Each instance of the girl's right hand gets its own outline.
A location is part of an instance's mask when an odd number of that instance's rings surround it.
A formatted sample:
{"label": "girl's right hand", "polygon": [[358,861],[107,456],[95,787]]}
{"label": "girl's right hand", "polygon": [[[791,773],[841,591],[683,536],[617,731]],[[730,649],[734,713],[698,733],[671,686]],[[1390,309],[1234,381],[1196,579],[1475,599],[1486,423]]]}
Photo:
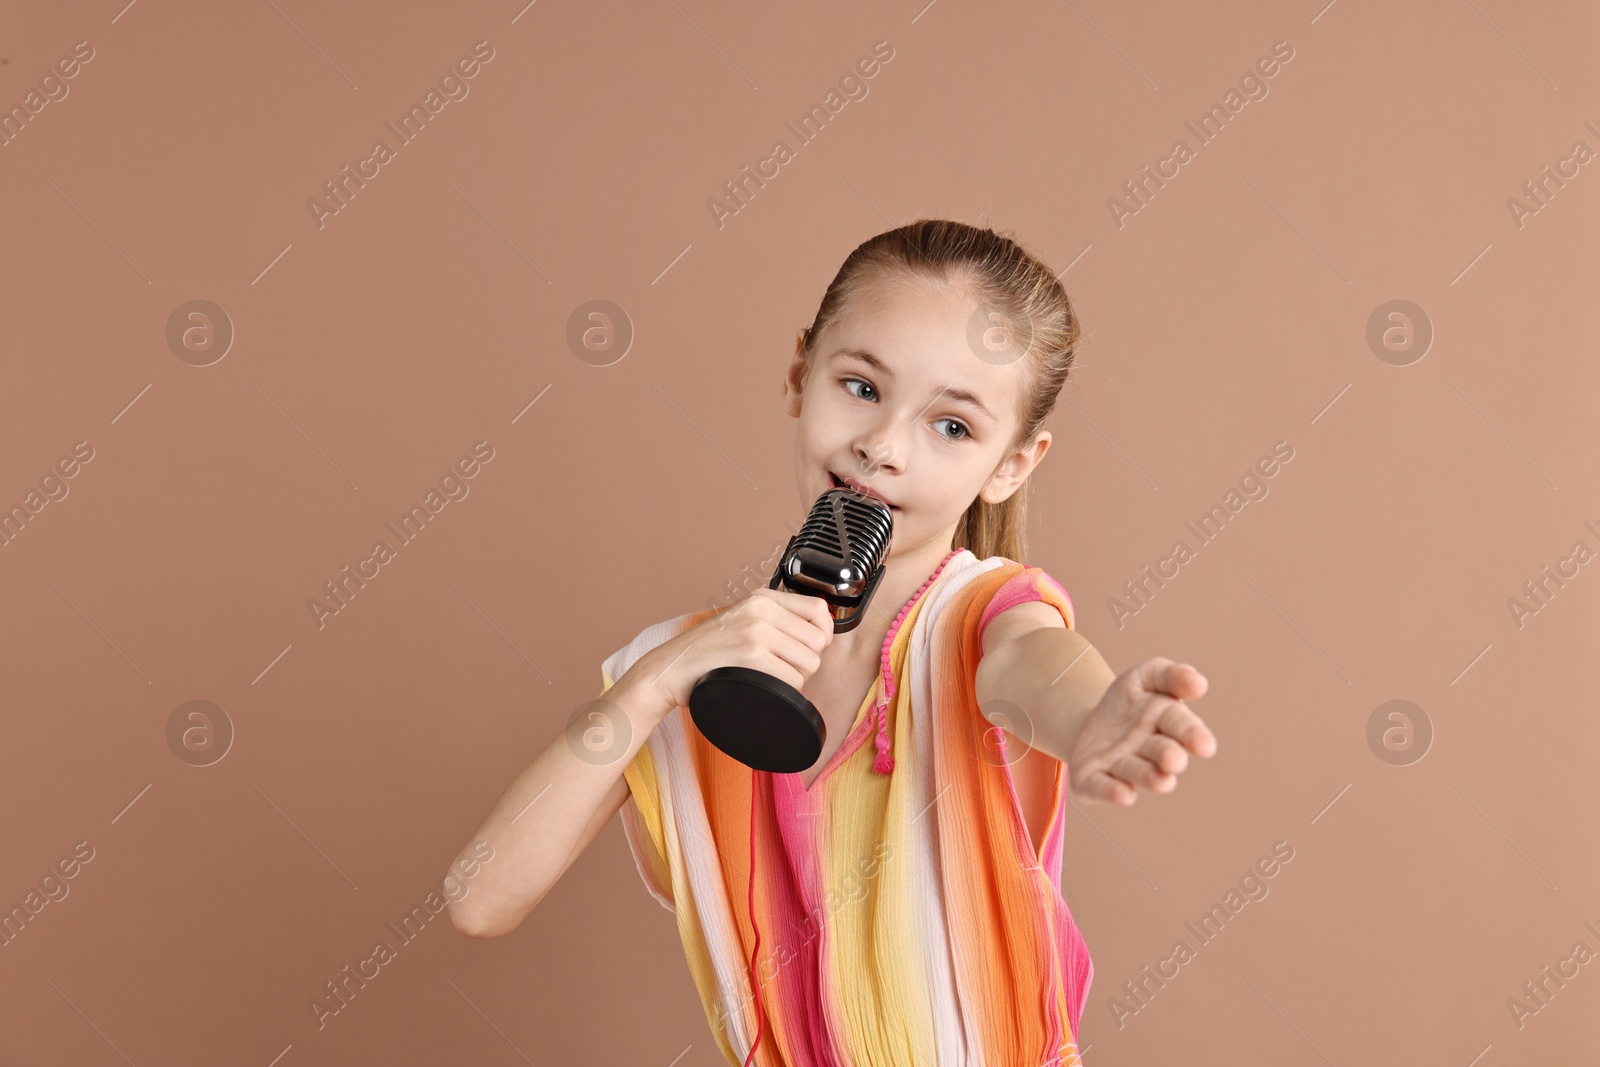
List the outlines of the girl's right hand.
{"label": "girl's right hand", "polygon": [[688,707],[691,692],[705,675],[718,667],[739,666],[764,672],[799,689],[820,666],[820,656],[834,638],[834,622],[828,603],[821,598],[780,589],[759,588],[731,608],[720,611],[649,652],[636,665],[674,707]]}

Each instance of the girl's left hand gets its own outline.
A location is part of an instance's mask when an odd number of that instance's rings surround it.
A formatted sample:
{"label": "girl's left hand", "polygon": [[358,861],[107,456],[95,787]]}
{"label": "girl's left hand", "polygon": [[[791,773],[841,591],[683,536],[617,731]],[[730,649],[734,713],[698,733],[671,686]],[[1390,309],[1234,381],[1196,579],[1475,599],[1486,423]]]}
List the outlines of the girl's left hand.
{"label": "girl's left hand", "polygon": [[1183,701],[1200,697],[1208,690],[1207,678],[1191,665],[1154,656],[1118,676],[1086,719],[1071,747],[1067,768],[1071,791],[1081,797],[1129,806],[1136,802],[1140,786],[1162,794],[1176,788],[1176,775],[1187,767],[1189,753],[1208,759],[1216,752],[1216,737]]}

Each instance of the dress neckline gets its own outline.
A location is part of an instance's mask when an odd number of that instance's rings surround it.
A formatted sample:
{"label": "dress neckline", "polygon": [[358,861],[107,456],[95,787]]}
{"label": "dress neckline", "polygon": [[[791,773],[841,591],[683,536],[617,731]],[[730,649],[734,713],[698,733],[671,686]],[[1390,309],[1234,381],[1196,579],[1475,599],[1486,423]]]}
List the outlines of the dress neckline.
{"label": "dress neckline", "polygon": [[[891,773],[894,763],[887,731],[887,705],[892,701],[896,688],[891,665],[890,652],[901,625],[912,609],[943,573],[950,561],[968,549],[959,548],[951,551],[900,609],[887,632],[880,651],[880,671],[865,696],[845,740],[833,754],[808,787],[804,782],[804,771],[773,776],[790,782],[803,795],[811,795],[836,768],[850,758],[864,742],[867,731],[865,726],[871,717],[877,719],[879,753],[873,767],[881,773]],[[878,698],[875,706],[873,699],[875,693]]]}
{"label": "dress neckline", "polygon": [[801,792],[810,795],[831,772],[837,764],[841,763],[858,748],[860,743],[855,736],[864,724],[874,697],[882,687],[882,680],[880,675],[869,686],[844,741],[823,766],[809,786],[804,783],[805,772],[796,772],[791,776],[799,787]]}

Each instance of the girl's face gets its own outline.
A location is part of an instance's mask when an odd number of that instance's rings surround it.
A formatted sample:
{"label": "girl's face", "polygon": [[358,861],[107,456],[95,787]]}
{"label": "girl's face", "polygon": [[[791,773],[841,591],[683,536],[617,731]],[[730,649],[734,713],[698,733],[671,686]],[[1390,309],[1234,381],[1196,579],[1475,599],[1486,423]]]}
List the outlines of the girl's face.
{"label": "girl's face", "polygon": [[783,387],[784,411],[799,420],[795,453],[797,486],[807,509],[823,492],[845,480],[890,504],[894,512],[893,555],[936,541],[940,553],[948,551],[956,523],[976,497],[998,504],[1015,492],[1048,449],[1051,434],[1043,430],[1028,448],[1013,449],[1027,360],[1004,363],[980,357],[967,338],[978,304],[962,287],[894,276],[870,282],[818,336],[809,370],[799,342]]}

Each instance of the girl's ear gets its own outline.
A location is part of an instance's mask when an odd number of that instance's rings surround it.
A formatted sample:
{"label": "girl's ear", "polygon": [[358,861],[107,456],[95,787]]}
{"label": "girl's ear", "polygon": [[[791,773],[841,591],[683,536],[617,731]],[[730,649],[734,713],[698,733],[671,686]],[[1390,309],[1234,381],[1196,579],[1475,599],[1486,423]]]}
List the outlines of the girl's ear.
{"label": "girl's ear", "polygon": [[1009,498],[1023,483],[1032,471],[1043,459],[1050,446],[1052,437],[1048,430],[1040,432],[1030,444],[1012,453],[1004,459],[978,495],[989,504],[999,504]]}
{"label": "girl's ear", "polygon": [[798,418],[800,413],[807,363],[803,349],[804,330],[800,330],[797,337],[795,354],[785,376],[782,392],[782,400],[785,413],[791,417]]}

